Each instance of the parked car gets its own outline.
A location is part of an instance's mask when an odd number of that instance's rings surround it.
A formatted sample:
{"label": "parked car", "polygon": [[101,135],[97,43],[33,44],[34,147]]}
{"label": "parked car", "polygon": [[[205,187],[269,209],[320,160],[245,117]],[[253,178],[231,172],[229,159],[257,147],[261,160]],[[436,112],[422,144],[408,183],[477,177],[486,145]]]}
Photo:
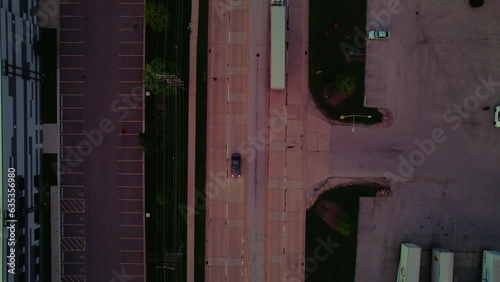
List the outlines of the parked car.
{"label": "parked car", "polygon": [[495,107],[494,122],[495,127],[500,127],[500,105],[498,105]]}
{"label": "parked car", "polygon": [[469,0],[469,2],[470,6],[475,8],[483,6],[484,2],[484,0]]}
{"label": "parked car", "polygon": [[390,32],[388,31],[382,31],[374,30],[370,30],[368,33],[368,39],[379,40],[388,40],[390,37]]}
{"label": "parked car", "polygon": [[239,153],[233,153],[231,159],[231,173],[232,177],[240,177],[241,175],[241,157]]}

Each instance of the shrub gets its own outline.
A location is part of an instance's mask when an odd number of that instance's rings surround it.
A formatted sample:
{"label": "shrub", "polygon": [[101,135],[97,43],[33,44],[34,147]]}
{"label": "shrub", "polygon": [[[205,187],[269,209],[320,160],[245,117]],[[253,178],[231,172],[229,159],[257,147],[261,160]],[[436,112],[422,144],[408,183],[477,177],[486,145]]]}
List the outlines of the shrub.
{"label": "shrub", "polygon": [[355,229],[354,222],[351,217],[347,214],[344,214],[340,219],[337,224],[337,230],[342,236],[349,237],[354,230]]}
{"label": "shrub", "polygon": [[147,1],[144,6],[144,14],[146,25],[150,27],[153,31],[157,32],[161,32],[169,28],[170,20],[170,15],[167,10],[166,6],[161,2],[151,1]]}
{"label": "shrub", "polygon": [[344,73],[341,73],[336,76],[335,85],[336,85],[338,90],[343,93],[346,94],[352,92],[356,87],[355,76]]}

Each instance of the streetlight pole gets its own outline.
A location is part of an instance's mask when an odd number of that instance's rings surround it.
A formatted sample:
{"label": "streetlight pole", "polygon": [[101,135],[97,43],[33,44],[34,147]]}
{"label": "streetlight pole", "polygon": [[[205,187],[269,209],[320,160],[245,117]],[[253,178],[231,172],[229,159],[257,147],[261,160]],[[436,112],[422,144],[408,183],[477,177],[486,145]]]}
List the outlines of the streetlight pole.
{"label": "streetlight pole", "polygon": [[355,130],[355,117],[360,117],[369,118],[369,119],[373,117],[370,115],[342,115],[341,114],[340,119],[344,120],[343,119],[351,117],[353,118],[352,127],[352,131],[354,134]]}

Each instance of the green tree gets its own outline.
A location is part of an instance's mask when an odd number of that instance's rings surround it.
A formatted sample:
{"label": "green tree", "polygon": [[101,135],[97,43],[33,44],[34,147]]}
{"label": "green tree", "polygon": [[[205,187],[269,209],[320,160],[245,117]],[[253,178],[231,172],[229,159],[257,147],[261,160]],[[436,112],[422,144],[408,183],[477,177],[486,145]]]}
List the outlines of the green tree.
{"label": "green tree", "polygon": [[173,63],[160,58],[155,58],[149,63],[145,66],[143,73],[143,82],[146,88],[156,95],[174,95],[179,87],[178,85],[168,83],[163,76],[169,75],[173,75],[177,77],[180,73],[179,68]]}
{"label": "green tree", "polygon": [[342,236],[349,237],[354,230],[355,228],[355,223],[353,219],[347,214],[344,214],[339,220],[337,224],[337,230]]}
{"label": "green tree", "polygon": [[346,94],[351,93],[356,87],[356,83],[354,75],[351,75],[346,73],[342,73],[337,75],[335,80],[335,84],[339,92]]}
{"label": "green tree", "polygon": [[170,16],[164,3],[162,2],[150,1],[146,1],[144,8],[144,15],[146,24],[155,32],[161,32],[169,28],[170,22]]}

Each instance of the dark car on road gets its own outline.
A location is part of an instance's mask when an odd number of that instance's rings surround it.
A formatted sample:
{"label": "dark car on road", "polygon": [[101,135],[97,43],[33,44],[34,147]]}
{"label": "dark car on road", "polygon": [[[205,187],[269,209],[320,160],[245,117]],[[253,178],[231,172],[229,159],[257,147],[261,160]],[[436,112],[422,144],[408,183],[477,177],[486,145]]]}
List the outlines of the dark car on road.
{"label": "dark car on road", "polygon": [[233,153],[231,159],[231,173],[232,177],[240,177],[241,175],[241,157],[239,153]]}
{"label": "dark car on road", "polygon": [[479,7],[483,6],[484,2],[484,0],[469,0],[469,3],[471,7]]}

